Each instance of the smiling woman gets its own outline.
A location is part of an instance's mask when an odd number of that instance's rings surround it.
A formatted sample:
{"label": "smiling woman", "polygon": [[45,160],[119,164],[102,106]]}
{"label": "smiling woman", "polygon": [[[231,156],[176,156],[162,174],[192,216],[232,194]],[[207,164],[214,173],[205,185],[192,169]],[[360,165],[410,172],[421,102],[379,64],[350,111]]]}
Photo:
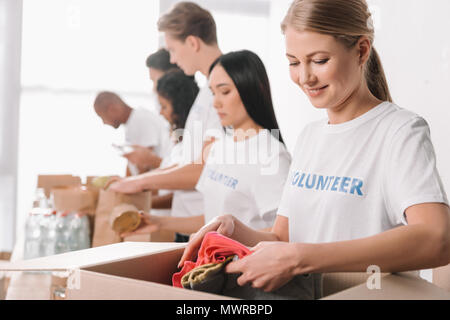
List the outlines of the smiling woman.
{"label": "smiling woman", "polygon": [[286,40],[286,48],[291,78],[307,95],[313,106],[327,110],[328,118],[307,125],[298,137],[289,174],[277,213],[277,217],[271,232],[253,230],[231,215],[220,216],[204,227],[193,236],[179,264],[189,259],[199,246],[205,234],[211,231],[217,231],[253,248],[254,253],[226,266],[228,273],[242,273],[237,282],[241,285],[249,283],[254,287],[272,291],[282,286],[295,276],[301,274],[332,272],[365,272],[370,265],[377,265],[382,272],[398,272],[430,268],[450,263],[450,212],[447,198],[438,172],[428,125],[423,118],[392,103],[382,66],[372,46],[373,36],[368,8],[365,0],[294,0],[282,24]]}
{"label": "smiling woman", "polygon": [[[339,59],[349,55],[343,55],[337,43],[342,45],[349,50],[354,49],[354,54],[361,53],[360,67],[363,67],[363,74],[370,92],[380,100],[392,101],[381,62],[377,52],[372,46],[374,39],[374,32],[372,18],[366,3],[358,0],[341,0],[327,6],[324,1],[298,2],[291,6],[281,26],[284,33],[289,33],[291,28],[297,33],[290,37],[286,37],[286,41],[294,40],[295,36],[302,37],[310,37],[309,31],[329,36],[321,39],[317,36],[313,38],[317,43],[307,48],[317,48],[313,52],[305,53],[302,60],[308,64],[325,65],[332,57]],[[344,72],[345,76],[357,73],[353,70],[348,70],[345,61],[337,61],[336,63]],[[287,43],[288,57],[295,60],[290,66],[297,66],[300,62],[299,58],[289,53],[289,49],[294,43]],[[353,20],[353,24],[343,24],[341,18],[349,13]],[[309,91],[318,91],[324,87],[315,85],[315,87],[307,86]],[[291,70],[293,81],[299,84],[299,80]],[[326,24],[322,23],[324,17],[328,19]],[[303,72],[309,71],[305,65]],[[304,76],[301,81],[309,81]],[[363,57],[366,52],[367,56]]]}

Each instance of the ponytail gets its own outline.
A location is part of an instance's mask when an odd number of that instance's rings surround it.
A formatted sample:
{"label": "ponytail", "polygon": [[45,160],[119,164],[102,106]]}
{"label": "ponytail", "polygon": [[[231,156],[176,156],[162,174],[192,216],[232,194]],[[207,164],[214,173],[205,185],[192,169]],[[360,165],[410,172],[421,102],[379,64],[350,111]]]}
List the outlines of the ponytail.
{"label": "ponytail", "polygon": [[365,77],[368,87],[370,91],[374,96],[380,100],[392,102],[392,99],[387,82],[382,64],[379,56],[375,48],[372,47],[371,53],[366,65]]}
{"label": "ponytail", "polygon": [[[282,31],[285,32],[287,26],[291,26],[298,31],[312,31],[333,36],[348,48],[352,48],[361,36],[367,36],[372,45],[374,41],[374,32],[373,23],[366,0],[294,0],[281,24]],[[371,53],[365,67],[365,80],[370,91],[378,100],[393,102],[388,86],[383,68],[377,51],[372,47]]]}

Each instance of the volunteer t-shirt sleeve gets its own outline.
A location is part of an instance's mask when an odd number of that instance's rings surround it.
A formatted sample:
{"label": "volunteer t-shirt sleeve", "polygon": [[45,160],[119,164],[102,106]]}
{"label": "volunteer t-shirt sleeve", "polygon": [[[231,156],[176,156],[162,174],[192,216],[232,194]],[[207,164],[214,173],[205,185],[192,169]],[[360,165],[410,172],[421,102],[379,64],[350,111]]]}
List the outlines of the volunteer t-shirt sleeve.
{"label": "volunteer t-shirt sleeve", "polygon": [[201,174],[197,183],[195,187],[196,190],[202,193],[206,192],[205,191],[205,184],[208,172],[210,171],[208,164],[214,161],[212,158],[215,151],[214,150],[217,145],[217,143],[213,143],[210,147],[209,153],[202,170]]}
{"label": "volunteer t-shirt sleeve", "polygon": [[291,195],[290,194],[290,190],[289,186],[292,179],[293,174],[291,169],[290,169],[282,191],[282,194],[279,206],[277,211],[277,215],[279,215],[290,218],[289,217],[290,213],[289,200]]}
{"label": "volunteer t-shirt sleeve", "polygon": [[394,135],[387,156],[386,167],[383,184],[383,190],[389,217],[394,224],[407,224],[406,218],[404,213],[407,208],[416,204],[437,202],[448,204],[448,200],[436,166],[436,159],[434,149],[431,141],[429,127],[425,120],[419,117],[415,117],[402,126],[397,131]]}
{"label": "volunteer t-shirt sleeve", "polygon": [[286,177],[279,206],[277,211],[277,215],[285,216],[289,218],[290,214],[290,209],[291,187],[290,189],[292,179],[294,174],[294,169],[295,163],[297,158],[301,156],[300,149],[301,151],[301,144],[304,139],[303,137],[307,131],[308,126],[306,126],[298,137],[295,145],[291,163],[289,169],[288,173]]}
{"label": "volunteer t-shirt sleeve", "polygon": [[195,187],[196,190],[202,193],[204,192],[205,179],[206,177],[207,166],[204,166],[204,167],[202,171],[198,181]]}
{"label": "volunteer t-shirt sleeve", "polygon": [[261,216],[263,218],[267,215],[273,214],[278,209],[289,169],[291,160],[289,153],[284,152],[272,157],[269,166],[262,169],[256,181],[252,185],[252,194],[255,200]]}

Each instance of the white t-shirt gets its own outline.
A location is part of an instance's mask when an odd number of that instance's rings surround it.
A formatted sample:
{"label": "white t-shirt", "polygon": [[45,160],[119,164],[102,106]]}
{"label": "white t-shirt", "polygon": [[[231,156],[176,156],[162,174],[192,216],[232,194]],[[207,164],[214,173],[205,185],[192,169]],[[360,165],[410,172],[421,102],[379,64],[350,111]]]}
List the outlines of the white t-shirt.
{"label": "white t-shirt", "polygon": [[[167,156],[163,158],[161,164],[160,163],[160,168],[166,168],[174,165],[178,163],[179,163],[182,152],[180,151],[181,147],[180,143],[173,144],[172,142],[172,147],[169,154]],[[171,209],[152,209],[151,214],[159,216],[170,216],[171,214]],[[166,195],[174,192],[170,190],[159,189],[158,194],[160,196]]]}
{"label": "white t-shirt", "polygon": [[232,214],[249,227],[259,229],[272,227],[274,222],[291,161],[291,157],[285,147],[278,139],[274,138],[268,130],[263,129],[256,135],[243,141],[235,142],[232,136],[227,135],[215,141],[210,150],[209,155],[196,188],[204,195],[204,209],[205,223],[210,222],[214,217],[224,214]]}
{"label": "white t-shirt", "polygon": [[169,131],[161,118],[156,114],[149,110],[141,108],[137,108],[132,110],[128,120],[125,126],[125,139],[128,144],[134,144],[146,147],[153,147],[156,154],[162,158],[164,158],[170,151],[171,145]]}
{"label": "white t-shirt", "polygon": [[[181,154],[176,157],[180,160],[179,164],[186,164],[194,162],[200,157],[202,151],[204,138],[211,136],[216,136],[223,131],[220,120],[216,111],[213,106],[213,96],[211,90],[207,87],[202,87],[199,92],[191,108],[186,122],[182,141],[180,147]],[[181,217],[201,215],[203,212],[203,198],[202,194],[195,190],[176,190],[173,197],[171,215]]]}
{"label": "white t-shirt", "polygon": [[214,136],[219,136],[223,134],[223,129],[217,112],[213,106],[213,96],[211,91],[207,86],[201,88],[191,108],[187,118],[184,131],[182,145],[183,143],[183,163],[191,163],[197,160],[201,154],[205,138]]}
{"label": "white t-shirt", "polygon": [[[203,198],[202,194],[195,190],[175,190],[172,202],[171,216],[180,217],[185,217],[201,215],[203,211]],[[176,145],[176,149],[173,153],[174,163],[171,164],[179,163],[178,164],[183,162],[183,146],[181,142]]]}
{"label": "white t-shirt", "polygon": [[[152,214],[163,216],[170,216],[185,217],[199,215],[203,213],[203,197],[198,191],[194,190],[159,190],[159,195],[165,195],[173,192],[172,206],[171,209],[152,209]],[[160,168],[166,168],[182,162],[183,153],[182,144],[177,142],[173,147],[169,156],[165,157],[162,162]]]}
{"label": "white t-shirt", "polygon": [[435,153],[430,138],[429,128],[425,120],[413,113],[388,102],[384,102],[356,119],[345,123],[334,125],[328,124],[328,119],[315,122],[305,127],[298,139],[294,153],[292,163],[278,213],[289,218],[289,234],[291,242],[320,243],[350,240],[373,236],[398,226],[407,224],[404,213],[406,209],[412,205],[432,202],[449,203],[436,167]]}

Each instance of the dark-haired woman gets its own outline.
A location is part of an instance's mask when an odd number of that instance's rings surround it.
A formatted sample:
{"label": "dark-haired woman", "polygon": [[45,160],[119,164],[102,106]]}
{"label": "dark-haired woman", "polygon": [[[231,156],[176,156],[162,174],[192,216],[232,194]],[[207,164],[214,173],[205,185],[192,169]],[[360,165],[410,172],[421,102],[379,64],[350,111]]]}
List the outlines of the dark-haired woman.
{"label": "dark-haired woman", "polygon": [[300,135],[293,156],[292,165],[272,232],[263,232],[250,229],[236,217],[222,216],[193,236],[180,263],[190,259],[206,233],[215,230],[254,248],[253,254],[227,265],[227,272],[241,274],[237,281],[241,285],[248,284],[269,291],[277,289],[297,275],[330,272],[366,272],[369,268],[383,272],[398,272],[432,268],[448,264],[450,260],[450,212],[446,195],[436,167],[436,162],[428,125],[423,118],[392,103],[382,66],[377,53],[373,47],[374,31],[367,5],[364,0],[294,0],[282,25],[286,40],[286,50],[291,78],[305,93],[314,107],[327,110],[327,119],[309,124]]}
{"label": "dark-haired woman", "polygon": [[[161,47],[160,49],[148,56],[146,60],[146,65],[149,71],[149,77],[153,84],[150,104],[154,106],[157,111],[160,106],[157,100],[156,91],[156,86],[159,79],[167,72],[171,70],[181,70],[174,64],[170,63],[170,56],[168,51]],[[127,176],[136,175],[136,174],[146,172],[156,168],[160,167],[162,159],[160,156],[145,146],[137,145],[133,145],[133,151],[125,155],[129,162],[127,169]],[[164,130],[163,134],[164,142],[161,147],[162,147],[160,154],[164,157],[166,157],[170,151],[170,144],[167,140],[167,130]],[[145,126],[145,121],[139,122],[140,125]],[[136,125],[130,127],[135,131]],[[136,116],[137,120],[141,118]],[[137,130],[138,134],[141,130]]]}
{"label": "dark-haired woman", "polygon": [[[160,114],[169,122],[171,129],[171,138],[173,145],[169,155],[162,160],[160,168],[169,169],[180,162],[182,158],[182,148],[180,142],[182,138],[180,131],[184,129],[187,118],[193,103],[199,91],[199,87],[193,77],[185,75],[184,72],[178,69],[174,69],[167,72],[158,79],[156,90],[160,106]],[[178,210],[170,210],[178,206],[176,196],[174,201],[173,191],[159,190],[158,196],[152,198],[152,213],[164,216],[171,215]],[[191,191],[174,191],[175,192],[184,192],[183,197],[190,197],[193,206],[200,210],[203,206],[201,199],[194,195],[190,196]],[[155,171],[162,171],[163,169],[158,169]]]}
{"label": "dark-haired woman", "polygon": [[[290,156],[283,143],[273,109],[268,78],[263,64],[257,55],[249,51],[238,51],[221,56],[210,68],[209,84],[214,96],[214,105],[221,119],[222,126],[227,127],[226,133],[205,147],[197,175],[196,187],[204,196],[204,210],[193,217],[159,217],[144,215],[143,224],[135,233],[148,233],[159,229],[170,230],[189,234],[195,232],[204,225],[223,213],[230,213],[240,218],[247,226],[260,230],[272,227],[290,165]],[[146,190],[145,181],[140,187]]]}

